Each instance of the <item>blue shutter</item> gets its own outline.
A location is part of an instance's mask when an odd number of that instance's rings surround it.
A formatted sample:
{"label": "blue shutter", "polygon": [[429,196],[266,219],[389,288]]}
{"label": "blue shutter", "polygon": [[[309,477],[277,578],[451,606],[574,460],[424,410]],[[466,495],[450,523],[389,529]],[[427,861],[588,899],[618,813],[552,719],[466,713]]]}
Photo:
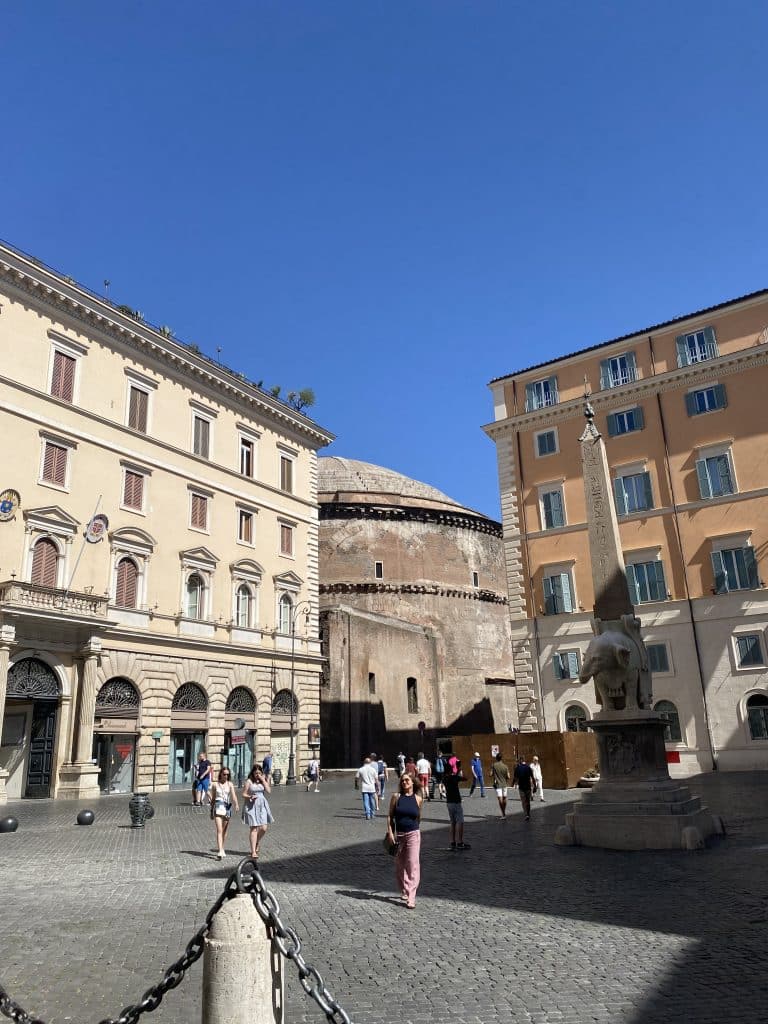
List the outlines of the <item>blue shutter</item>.
{"label": "blue shutter", "polygon": [[613,437],[618,434],[617,425],[617,419],[615,414],[608,414],[607,419],[607,427],[609,436]]}
{"label": "blue shutter", "polygon": [[649,569],[649,595],[651,599],[659,601],[666,600],[666,590],[663,566],[661,561],[648,563]]}
{"label": "blue shutter", "polygon": [[757,563],[754,549],[750,546],[746,546],[743,550],[747,579],[747,585],[749,589],[757,589],[759,582],[757,568]]}
{"label": "blue shutter", "polygon": [[711,558],[713,569],[715,592],[719,594],[727,592],[727,582],[725,568],[721,551],[712,551]]}
{"label": "blue shutter", "polygon": [[633,605],[637,605],[639,603],[639,595],[635,570],[634,566],[630,564],[626,566],[626,574],[630,597]]}
{"label": "blue shutter", "polygon": [[554,614],[554,597],[552,583],[552,577],[543,577],[543,586],[545,606],[545,614]]}
{"label": "blue shutter", "polygon": [[701,497],[705,499],[712,497],[712,493],[708,470],[706,460],[702,459],[696,461],[696,469],[698,477],[699,486]]}
{"label": "blue shutter", "polygon": [[653,509],[653,497],[650,474],[649,472],[645,472],[642,474],[643,482],[644,496],[646,509]]}
{"label": "blue shutter", "polygon": [[642,407],[638,407],[632,411],[635,419],[636,429],[640,430],[644,429],[644,417]]}
{"label": "blue shutter", "polygon": [[715,399],[715,408],[719,409],[727,407],[727,399],[725,386],[721,384],[718,384],[713,387]]}
{"label": "blue shutter", "polygon": [[687,342],[685,334],[676,338],[677,358],[678,367],[682,367],[688,365],[689,360]]}
{"label": "blue shutter", "polygon": [[721,493],[725,494],[734,493],[735,489],[732,475],[729,455],[725,454],[717,457],[717,468],[720,480],[720,485]]}
{"label": "blue shutter", "polygon": [[698,411],[696,400],[696,392],[688,392],[685,396],[686,409],[689,417],[692,416],[697,415]]}
{"label": "blue shutter", "polygon": [[568,652],[568,669],[570,678],[577,678],[579,674],[579,662],[577,653],[572,651],[573,652]]}
{"label": "blue shutter", "polygon": [[526,385],[526,411],[530,411],[536,408],[536,396],[535,383],[530,383]]}
{"label": "blue shutter", "polygon": [[573,607],[570,580],[569,574],[563,572],[560,577],[562,592],[562,596],[563,612],[573,612]]}
{"label": "blue shutter", "polygon": [[708,358],[715,358],[718,354],[718,350],[714,328],[712,326],[704,328],[705,344]]}
{"label": "blue shutter", "polygon": [[627,514],[626,501],[626,496],[622,477],[617,477],[614,481],[614,487],[615,501],[617,516],[623,516]]}
{"label": "blue shutter", "polygon": [[564,516],[562,494],[558,491],[550,492],[552,527],[560,527],[564,526]]}
{"label": "blue shutter", "polygon": [[610,360],[602,360],[600,363],[600,382],[601,390],[609,389],[612,385],[612,379],[610,367]]}
{"label": "blue shutter", "polygon": [[553,668],[556,679],[563,679],[562,670],[562,665],[559,653],[554,653],[552,659]]}
{"label": "blue shutter", "polygon": [[544,522],[543,525],[544,529],[549,529],[552,525],[552,507],[551,502],[552,492],[545,492],[542,496],[542,506]]}
{"label": "blue shutter", "polygon": [[637,369],[636,356],[634,351],[633,351],[626,354],[626,359],[628,375],[630,381],[633,381],[637,379]]}

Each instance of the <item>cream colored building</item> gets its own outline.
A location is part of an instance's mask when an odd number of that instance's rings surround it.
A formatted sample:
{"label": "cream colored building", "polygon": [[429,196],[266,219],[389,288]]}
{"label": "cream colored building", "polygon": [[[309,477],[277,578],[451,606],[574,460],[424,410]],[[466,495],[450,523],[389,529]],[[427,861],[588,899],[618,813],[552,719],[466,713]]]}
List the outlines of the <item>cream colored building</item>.
{"label": "cream colored building", "polygon": [[[307,725],[319,722],[317,450],[333,438],[310,419],[233,373],[39,263],[7,247],[0,247],[0,426],[4,443],[0,501],[0,797],[49,796],[93,797],[103,792],[190,787],[190,770],[203,748],[215,766],[227,762],[240,776],[271,748],[285,773],[293,723],[298,772],[308,758]],[[95,513],[108,519],[95,521],[101,537],[85,543],[83,534]]]}
{"label": "cream colored building", "polygon": [[688,774],[716,766],[726,769],[768,768],[768,598],[765,554],[768,543],[768,475],[765,397],[768,392],[768,291],[760,291],[492,381],[496,420],[485,428],[497,447],[518,701],[530,711],[521,717],[521,729],[579,729],[597,708],[592,685],[580,686],[577,677],[590,634],[593,594],[578,436],[582,433],[585,378],[589,385],[598,428],[605,439],[628,578],[651,657],[655,706],[668,718],[667,745],[671,773]]}

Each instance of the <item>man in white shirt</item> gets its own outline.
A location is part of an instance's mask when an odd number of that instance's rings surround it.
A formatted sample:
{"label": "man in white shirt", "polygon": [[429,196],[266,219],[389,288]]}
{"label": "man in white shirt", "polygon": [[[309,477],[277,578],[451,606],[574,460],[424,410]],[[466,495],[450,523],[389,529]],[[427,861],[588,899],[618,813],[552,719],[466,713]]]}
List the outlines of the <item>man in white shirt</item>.
{"label": "man in white shirt", "polygon": [[366,757],[363,764],[358,771],[356,778],[362,793],[363,809],[366,820],[374,820],[376,808],[376,799],[378,792],[378,764],[372,762],[370,757]]}
{"label": "man in white shirt", "polygon": [[430,763],[425,757],[423,752],[420,752],[416,765],[418,780],[422,789],[422,798],[427,800],[431,799],[429,792],[429,781],[431,773],[431,767]]}

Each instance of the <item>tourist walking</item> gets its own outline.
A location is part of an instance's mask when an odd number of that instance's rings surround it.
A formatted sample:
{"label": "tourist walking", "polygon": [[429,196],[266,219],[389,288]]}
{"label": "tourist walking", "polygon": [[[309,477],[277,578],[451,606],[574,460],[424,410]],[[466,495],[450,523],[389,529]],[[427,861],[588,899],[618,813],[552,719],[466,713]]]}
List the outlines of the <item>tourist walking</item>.
{"label": "tourist walking", "polygon": [[530,766],[533,775],[534,785],[534,792],[538,793],[539,799],[542,803],[545,800],[544,795],[542,770],[538,756],[534,755]]}
{"label": "tourist walking", "polygon": [[397,765],[397,769],[398,777],[402,775],[405,770],[406,763],[406,759],[404,754],[401,750],[397,755],[396,761]]}
{"label": "tourist walking", "polygon": [[408,755],[404,767],[404,771],[412,776],[416,780],[418,775],[417,770],[416,763],[411,755]]}
{"label": "tourist walking", "polygon": [[201,751],[198,756],[198,760],[195,766],[195,779],[193,797],[194,806],[202,807],[204,800],[208,800],[212,776],[212,764],[207,758],[205,751]]}
{"label": "tourist walking", "polygon": [[484,787],[484,779],[482,762],[479,752],[475,752],[470,765],[472,778],[469,794],[470,797],[473,796],[475,789],[479,785],[481,798],[485,798]]}
{"label": "tourist walking", "polygon": [[249,826],[250,856],[254,859],[258,860],[260,849],[260,844],[267,830],[268,825],[274,821],[267,798],[271,790],[271,785],[262,768],[254,766],[251,770],[242,792],[244,803],[242,815],[243,822]]}
{"label": "tourist walking", "polygon": [[226,855],[225,848],[226,837],[234,806],[235,811],[239,810],[238,802],[235,787],[231,780],[231,775],[229,769],[223,767],[219,772],[217,781],[213,784],[211,792],[211,817],[215,823],[217,843],[217,857],[222,860]]}
{"label": "tourist walking", "polygon": [[434,774],[438,796],[441,801],[444,797],[443,779],[445,771],[445,762],[441,752],[438,751],[435,762],[435,774]]}
{"label": "tourist walking", "polygon": [[464,842],[464,816],[461,795],[459,785],[464,778],[461,768],[461,761],[456,759],[456,772],[445,772],[443,779],[443,785],[450,824],[450,839],[449,850],[470,850],[470,845]]}
{"label": "tourist walking", "polygon": [[416,763],[416,771],[418,780],[422,790],[423,795],[427,800],[432,799],[429,795],[429,782],[431,774],[431,766],[429,760],[426,759],[423,752],[419,752],[418,759]]}
{"label": "tourist walking", "polygon": [[513,773],[513,785],[517,785],[526,822],[530,820],[531,801],[531,797],[533,782],[533,773],[531,767],[526,763],[524,758],[520,757]]}
{"label": "tourist walking", "polygon": [[262,762],[262,771],[264,776],[270,783],[272,782],[273,760],[273,756],[271,751],[268,751]]}
{"label": "tourist walking", "polygon": [[306,789],[308,793],[314,784],[314,792],[319,792],[320,770],[320,763],[318,758],[315,755],[309,762],[307,768],[307,784]]}
{"label": "tourist walking", "polygon": [[385,794],[386,786],[388,778],[388,767],[382,756],[378,760],[377,764],[379,791],[379,798],[383,801]]}
{"label": "tourist walking", "polygon": [[404,772],[399,779],[398,792],[393,794],[390,801],[387,823],[387,838],[392,842],[397,841],[398,846],[395,858],[395,870],[398,887],[407,908],[414,909],[416,896],[420,880],[420,821],[422,802],[422,795],[416,791],[416,784],[412,776]]}
{"label": "tourist walking", "polygon": [[378,772],[377,763],[373,762],[370,757],[366,757],[356,776],[356,786],[360,788],[362,796],[363,812],[366,820],[372,820],[375,816],[377,805],[378,781]]}
{"label": "tourist walking", "polygon": [[503,762],[502,752],[496,754],[495,760],[492,765],[492,779],[500,809],[502,818],[506,818],[507,794],[509,783],[509,771],[508,766]]}

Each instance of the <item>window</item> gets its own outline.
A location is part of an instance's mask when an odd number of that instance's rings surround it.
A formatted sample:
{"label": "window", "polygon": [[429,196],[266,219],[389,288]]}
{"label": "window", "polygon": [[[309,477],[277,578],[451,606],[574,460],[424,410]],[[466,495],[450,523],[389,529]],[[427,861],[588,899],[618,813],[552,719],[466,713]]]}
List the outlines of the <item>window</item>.
{"label": "window", "polygon": [[542,528],[546,530],[563,527],[565,523],[564,505],[561,487],[552,490],[540,491],[540,509]]}
{"label": "window", "polygon": [[768,739],[768,696],[761,694],[756,694],[749,697],[747,701],[747,713],[751,739]]}
{"label": "window", "polygon": [[646,649],[648,654],[649,664],[652,673],[663,673],[670,672],[668,652],[665,644],[647,644]]}
{"label": "window", "polygon": [[663,700],[656,703],[654,709],[666,723],[664,734],[664,740],[668,743],[682,743],[682,734],[680,725],[678,712],[676,706],[670,701]]}
{"label": "window", "polygon": [[76,362],[75,358],[54,348],[50,392],[52,396],[69,403],[73,403]]}
{"label": "window", "polygon": [[419,709],[418,704],[417,681],[415,677],[407,677],[407,704],[409,713],[417,713]]}
{"label": "window", "polygon": [[243,509],[238,509],[238,540],[243,543],[252,545],[254,537],[254,513]]}
{"label": "window", "polygon": [[290,634],[292,622],[293,602],[289,595],[284,594],[280,597],[278,612],[279,616],[278,631],[284,634]]}
{"label": "window", "polygon": [[574,610],[573,605],[571,581],[569,572],[551,574],[543,578],[543,585],[545,605],[545,614],[557,614],[568,613]]}
{"label": "window", "polygon": [[631,599],[634,604],[667,600],[667,594],[663,566],[661,560],[653,560],[645,562],[630,563],[626,565],[627,580]]}
{"label": "window", "polygon": [[193,573],[187,578],[186,589],[186,607],[185,609],[186,617],[190,619],[203,619],[204,606],[204,582],[202,577],[198,573]]}
{"label": "window", "polygon": [[612,437],[621,435],[641,430],[644,428],[644,418],[641,406],[635,408],[614,413],[608,414],[607,418],[608,434]]}
{"label": "window", "polygon": [[553,665],[556,678],[561,680],[578,678],[579,672],[579,656],[577,651],[566,651],[562,652],[556,652],[553,656]]}
{"label": "window", "polygon": [[539,432],[535,435],[536,453],[539,457],[558,452],[558,438],[556,429]]}
{"label": "window", "polygon": [[53,588],[57,586],[59,551],[55,543],[47,538],[41,538],[34,546],[31,574],[31,583],[38,585]]}
{"label": "window", "polygon": [[676,338],[677,360],[679,367],[714,358],[718,356],[718,351],[715,333],[711,326],[688,334],[681,335]]}
{"label": "window", "polygon": [[566,730],[576,732],[583,731],[587,731],[587,712],[581,706],[575,705],[571,705],[566,708],[564,716]]}
{"label": "window", "polygon": [[193,492],[190,494],[191,500],[190,523],[191,528],[206,531],[208,530],[208,499],[206,496]]}
{"label": "window", "polygon": [[133,429],[142,433],[146,433],[148,428],[148,416],[149,394],[144,390],[134,385],[129,385],[128,414],[128,426]]}
{"label": "window", "polygon": [[558,404],[559,398],[557,387],[557,376],[551,376],[553,377],[530,383],[526,385],[526,411],[530,411]]}
{"label": "window", "polygon": [[293,493],[293,459],[285,455],[280,455],[280,489],[288,493]]}
{"label": "window", "polygon": [[479,571],[472,571],[472,588],[479,589],[480,582],[479,581]]}
{"label": "window", "polygon": [[294,552],[294,529],[291,525],[280,523],[280,554],[286,556],[293,556]]}
{"label": "window", "polygon": [[41,476],[41,481],[61,487],[66,487],[67,472],[68,448],[55,442],[46,440],[43,444],[43,460]]}
{"label": "window", "polygon": [[727,400],[725,386],[718,384],[713,384],[701,389],[688,392],[685,397],[687,414],[693,416],[727,407]]}
{"label": "window", "polygon": [[701,497],[705,499],[735,493],[736,491],[733,469],[730,452],[700,458],[696,462],[696,469]]}
{"label": "window", "polygon": [[236,599],[236,623],[239,628],[251,628],[253,621],[252,609],[253,607],[253,596],[249,588],[246,584],[242,584],[237,588]]}
{"label": "window", "polygon": [[144,506],[144,475],[134,470],[126,469],[124,471],[122,506],[126,508],[141,511]]}
{"label": "window", "polygon": [[383,561],[375,561],[374,566],[374,571],[375,579],[382,580],[384,575],[383,568]]}
{"label": "window", "polygon": [[139,572],[136,563],[130,558],[122,558],[117,565],[115,600],[116,605],[127,608],[137,608],[137,603]]}
{"label": "window", "polygon": [[635,380],[637,375],[635,352],[629,352],[601,361],[600,367],[601,381],[601,389],[608,389],[620,386]]}
{"label": "window", "polygon": [[618,516],[628,515],[653,508],[653,497],[649,472],[640,472],[616,477],[614,481],[614,490],[616,510]]}
{"label": "window", "polygon": [[375,695],[376,691],[376,678],[375,673],[369,671],[368,676],[368,689],[369,695]]}
{"label": "window", "polygon": [[765,664],[762,652],[759,634],[744,634],[735,638],[736,644],[738,667],[746,667],[761,666]]}
{"label": "window", "polygon": [[754,549],[749,545],[744,547],[716,550],[711,553],[711,559],[713,568],[715,593],[726,593],[737,590],[757,589],[759,583],[756,558]]}
{"label": "window", "polygon": [[211,424],[209,420],[197,414],[193,414],[193,453],[207,460],[210,456],[210,436]]}
{"label": "window", "polygon": [[254,477],[255,467],[255,443],[250,439],[242,436],[240,437],[239,458],[239,470],[241,475],[250,478]]}

